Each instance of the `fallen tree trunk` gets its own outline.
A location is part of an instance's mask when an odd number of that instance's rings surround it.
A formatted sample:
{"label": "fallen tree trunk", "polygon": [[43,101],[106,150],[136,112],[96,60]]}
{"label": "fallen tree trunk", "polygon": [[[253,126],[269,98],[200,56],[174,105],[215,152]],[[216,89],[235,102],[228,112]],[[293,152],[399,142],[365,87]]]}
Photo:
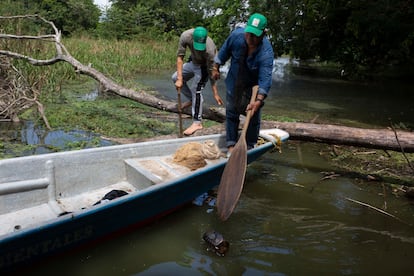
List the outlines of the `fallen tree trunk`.
{"label": "fallen tree trunk", "polygon": [[[289,140],[315,142],[336,145],[345,145],[370,148],[375,149],[390,150],[407,153],[414,153],[414,132],[386,129],[365,129],[345,126],[324,124],[302,123],[283,122],[273,121],[262,121],[261,126],[262,129],[277,128],[283,129],[289,133]],[[217,126],[206,128],[196,132],[194,135],[207,135],[215,133],[225,133],[224,123]],[[219,116],[218,114],[223,114],[215,108],[212,112]]]}
{"label": "fallen tree trunk", "polygon": [[387,129],[366,129],[343,126],[322,124],[301,123],[275,122],[267,121],[262,124],[262,128],[270,128],[277,127],[287,131],[290,135],[289,139],[296,140],[316,142],[331,144],[337,144],[371,148],[397,151],[401,152],[412,153],[414,152],[414,133],[406,131]]}

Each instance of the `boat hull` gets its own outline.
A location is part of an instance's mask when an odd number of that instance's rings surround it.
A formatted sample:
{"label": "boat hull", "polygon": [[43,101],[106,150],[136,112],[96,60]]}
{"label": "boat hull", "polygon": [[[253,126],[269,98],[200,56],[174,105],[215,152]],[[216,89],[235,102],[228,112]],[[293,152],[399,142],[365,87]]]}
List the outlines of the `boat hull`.
{"label": "boat hull", "polygon": [[[89,208],[73,211],[46,221],[25,227],[18,227],[13,231],[0,236],[0,271],[10,271],[59,253],[102,240],[122,231],[139,227],[172,212],[189,203],[198,196],[219,185],[221,176],[226,164],[226,158],[215,163],[175,178],[148,186],[132,192],[127,195],[108,202],[92,206]],[[26,193],[35,185],[34,191],[41,190],[36,185],[42,182],[43,177],[35,176],[36,181],[27,183],[28,179],[22,180],[7,171],[7,167],[17,166],[21,168],[25,166],[36,167],[38,162],[48,167],[52,161],[55,169],[48,173],[52,179],[63,174],[57,169],[59,164],[77,170],[72,173],[73,177],[85,176],[84,170],[96,169],[91,175],[87,173],[88,177],[100,178],[101,173],[106,177],[106,170],[112,172],[113,168],[104,168],[101,172],[96,166],[92,167],[88,166],[88,162],[93,162],[91,158],[99,156],[102,162],[109,162],[104,152],[109,149],[111,157],[116,156],[120,160],[124,160],[133,156],[150,156],[142,153],[146,147],[156,147],[165,153],[165,143],[158,141],[135,145],[112,146],[108,149],[102,148],[66,153],[46,154],[42,156],[18,158],[0,161],[0,196],[11,196],[19,193],[17,184],[24,187],[22,193]],[[59,187],[59,181],[53,181],[47,185],[49,205],[56,201],[60,202],[60,196],[71,195],[72,189],[66,192]],[[252,162],[274,147],[275,141],[270,141],[248,151],[248,163]],[[125,168],[121,168],[118,161],[112,161],[115,168],[123,171],[122,176],[117,181],[123,182],[128,175]],[[209,136],[204,139],[213,139],[222,147],[224,137]],[[175,148],[187,142],[196,141],[195,139],[178,139]],[[282,133],[281,140],[287,140],[287,133]],[[80,179],[73,183],[84,181]],[[73,181],[67,178],[66,182]],[[49,198],[52,192],[52,200]]]}

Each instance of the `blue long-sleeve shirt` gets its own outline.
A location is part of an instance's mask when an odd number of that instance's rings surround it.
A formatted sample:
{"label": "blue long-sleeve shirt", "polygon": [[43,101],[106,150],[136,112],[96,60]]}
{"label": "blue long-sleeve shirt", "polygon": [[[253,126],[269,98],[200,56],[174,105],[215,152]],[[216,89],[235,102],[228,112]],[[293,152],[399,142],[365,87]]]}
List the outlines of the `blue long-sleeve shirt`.
{"label": "blue long-sleeve shirt", "polygon": [[[251,73],[257,77],[258,81],[259,89],[258,93],[267,96],[269,92],[272,82],[272,76],[274,55],[272,47],[268,39],[264,37],[261,43],[253,53],[253,54],[247,57],[246,63]],[[239,69],[239,60],[242,53],[247,46],[245,41],[244,32],[244,28],[236,28],[229,36],[224,43],[215,57],[215,63],[222,65],[225,64],[228,59],[231,58],[231,65],[225,81],[227,89],[231,93],[233,93],[236,80]]]}

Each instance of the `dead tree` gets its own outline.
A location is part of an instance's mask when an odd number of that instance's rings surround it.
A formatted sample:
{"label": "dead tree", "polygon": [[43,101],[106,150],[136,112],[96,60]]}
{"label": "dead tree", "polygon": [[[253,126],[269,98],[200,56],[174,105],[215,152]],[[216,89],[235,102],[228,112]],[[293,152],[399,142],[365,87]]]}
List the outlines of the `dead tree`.
{"label": "dead tree", "polygon": [[38,110],[42,117],[47,127],[50,128],[48,121],[44,113],[44,108],[40,101],[37,99],[40,94],[40,92],[29,85],[29,83],[21,72],[10,63],[10,58],[4,56],[0,56],[0,121],[9,121],[18,122],[19,120],[18,114],[34,105],[37,105]]}
{"label": "dead tree", "polygon": [[[101,90],[107,92],[112,92],[124,97],[134,100],[141,103],[161,110],[173,112],[178,112],[177,103],[166,100],[164,100],[143,91],[138,91],[126,88],[118,84],[103,74],[92,67],[84,64],[75,59],[61,42],[61,33],[54,24],[53,22],[49,21],[38,15],[26,15],[22,16],[12,16],[8,17],[0,16],[0,20],[11,19],[17,19],[21,18],[26,19],[38,19],[49,25],[54,32],[50,34],[33,36],[29,35],[0,34],[0,39],[21,40],[36,40],[48,43],[54,43],[56,52],[52,58],[46,59],[38,59],[17,52],[0,49],[0,55],[6,56],[12,58],[25,60],[35,66],[42,66],[51,65],[60,62],[66,62],[70,64],[77,73],[86,75],[94,79],[99,82]],[[223,117],[219,115],[213,110],[206,110],[204,117],[218,121],[222,121]]]}

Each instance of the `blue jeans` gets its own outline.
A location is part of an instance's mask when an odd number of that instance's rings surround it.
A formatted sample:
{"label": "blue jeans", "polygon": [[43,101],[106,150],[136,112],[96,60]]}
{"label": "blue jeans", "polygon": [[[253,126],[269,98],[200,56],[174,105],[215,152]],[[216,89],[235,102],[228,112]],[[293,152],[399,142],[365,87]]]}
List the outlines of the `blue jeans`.
{"label": "blue jeans", "polygon": [[[226,146],[228,147],[233,146],[237,143],[239,130],[238,130],[240,121],[239,117],[241,117],[239,113],[235,111],[233,98],[229,90],[226,95]],[[246,141],[248,149],[252,148],[256,145],[259,134],[260,129],[261,115],[261,109],[260,109],[251,117],[248,129],[246,135]]]}

